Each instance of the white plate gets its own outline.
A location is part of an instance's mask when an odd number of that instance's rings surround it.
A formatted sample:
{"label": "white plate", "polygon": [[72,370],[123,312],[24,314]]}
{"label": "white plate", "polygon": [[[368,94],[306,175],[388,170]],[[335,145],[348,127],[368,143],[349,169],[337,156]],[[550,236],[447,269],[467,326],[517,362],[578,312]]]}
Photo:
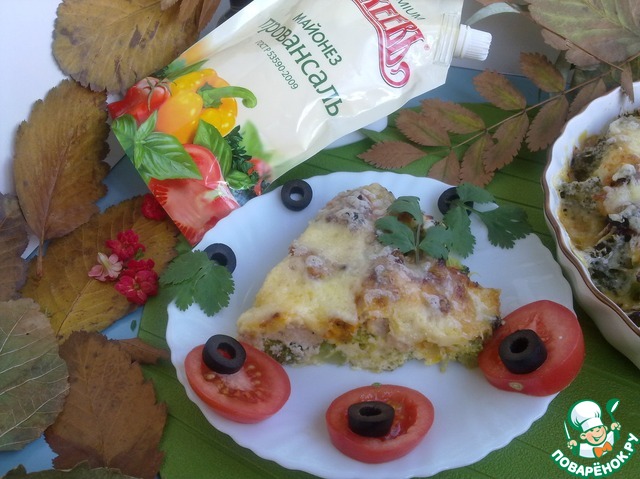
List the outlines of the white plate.
{"label": "white plate", "polygon": [[[236,289],[229,306],[214,317],[208,317],[195,305],[183,313],[172,304],[169,308],[169,319],[166,337],[171,350],[171,359],[190,399],[196,403],[211,424],[263,458],[272,460],[287,468],[306,471],[324,478],[406,478],[432,475],[440,471],[472,464],[526,431],[535,420],[543,415],[553,397],[533,397],[498,390],[487,383],[478,369],[470,370],[452,363],[442,373],[437,366],[427,367],[417,362],[410,362],[392,372],[376,373],[329,365],[287,368],[292,384],[291,397],[282,410],[264,422],[253,425],[238,424],[218,416],[197,397],[187,383],[183,363],[188,352],[216,333],[236,335],[235,319],[251,304],[268,271],[286,255],[290,242],[302,232],[321,207],[341,191],[375,182],[382,184],[397,196],[410,195],[420,196],[423,211],[437,215],[436,200],[448,185],[429,179],[391,173],[335,173],[310,179],[314,194],[312,203],[304,211],[293,213],[280,204],[279,190],[257,198],[235,211],[207,233],[197,249],[203,249],[214,241],[231,245],[237,256],[237,267],[234,273]],[[399,384],[417,389],[431,399],[435,408],[435,419],[432,429],[415,450],[403,458],[384,464],[370,465],[361,463],[344,456],[331,445],[324,424],[324,413],[332,400],[347,390],[375,382]],[[502,313],[506,314],[519,306],[538,299],[550,299],[572,309],[571,289],[550,253],[533,234],[517,242],[515,248],[508,250],[491,247],[486,237],[486,229],[474,220],[473,227],[477,241],[475,253],[463,262],[472,270],[473,279],[484,286],[501,288]]]}

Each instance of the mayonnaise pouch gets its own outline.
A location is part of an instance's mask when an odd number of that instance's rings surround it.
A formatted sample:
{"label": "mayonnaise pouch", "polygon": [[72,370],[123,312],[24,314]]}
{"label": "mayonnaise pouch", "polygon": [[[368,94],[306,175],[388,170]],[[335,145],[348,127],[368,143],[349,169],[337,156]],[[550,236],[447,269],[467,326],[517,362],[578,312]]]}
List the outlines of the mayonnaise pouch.
{"label": "mayonnaise pouch", "polygon": [[163,89],[156,103],[150,100],[142,107],[120,108],[112,129],[153,193],[191,243],[195,245],[209,228],[250,197],[260,193],[263,186],[347,134],[360,129],[402,107],[408,100],[444,84],[453,56],[483,60],[487,56],[491,35],[459,25],[463,0],[338,0],[329,2],[313,0],[256,0],[208,34],[155,76],[146,80],[148,90]]}

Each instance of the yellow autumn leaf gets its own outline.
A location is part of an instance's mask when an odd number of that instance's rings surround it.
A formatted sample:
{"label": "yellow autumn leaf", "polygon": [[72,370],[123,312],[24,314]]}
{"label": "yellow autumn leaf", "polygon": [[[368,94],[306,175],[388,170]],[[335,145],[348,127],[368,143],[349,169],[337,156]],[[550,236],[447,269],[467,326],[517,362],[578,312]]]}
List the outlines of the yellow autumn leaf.
{"label": "yellow autumn leaf", "polygon": [[431,121],[440,124],[446,130],[450,132],[463,134],[470,133],[485,129],[485,125],[483,120],[479,115],[465,107],[456,103],[435,98],[429,98],[421,102],[421,113]]}
{"label": "yellow autumn leaf", "polygon": [[94,216],[90,221],[68,235],[50,243],[43,261],[45,274],[39,278],[36,273],[34,264],[30,264],[27,282],[22,291],[22,295],[34,299],[49,316],[56,336],[62,341],[76,330],[100,331],[125,315],[136,307],[114,288],[114,283],[99,281],[88,276],[88,272],[97,262],[97,252],[110,253],[104,241],[116,238],[119,232],[131,229],[139,236],[139,242],[146,246],[144,258],[154,259],[156,273],[160,274],[166,265],[176,254],[174,247],[177,241],[178,230],[170,220],[161,221],[149,220],[141,214],[142,197],[138,197],[109,208],[103,213]]}
{"label": "yellow autumn leaf", "polygon": [[68,371],[65,363],[58,354],[58,345],[46,316],[40,312],[39,306],[30,299],[24,298],[0,303],[0,451],[13,451],[22,449],[28,444],[41,436],[42,432],[54,422],[63,408],[69,388],[68,379]]}
{"label": "yellow autumn leaf", "polygon": [[28,244],[28,237],[27,226],[15,196],[0,194],[0,269],[3,273],[0,277],[0,302],[18,298],[18,291],[24,283],[26,278],[26,262],[21,256]]}
{"label": "yellow autumn leaf", "polygon": [[198,39],[198,19],[193,17],[182,19],[179,14],[181,2],[177,2],[165,9],[161,9],[161,0],[64,0],[58,8],[54,31],[53,54],[62,70],[83,85],[95,90],[106,90],[110,92],[123,92],[138,80],[149,75],[167,65]]}
{"label": "yellow autumn leaf", "polygon": [[484,71],[472,79],[476,89],[483,97],[496,106],[505,110],[518,110],[526,107],[526,99],[522,93],[503,75],[499,73],[491,71]]}
{"label": "yellow autumn leaf", "polygon": [[491,135],[485,132],[468,148],[463,156],[461,170],[462,182],[468,182],[481,187],[485,186],[490,182],[494,175],[493,170],[487,170],[484,160],[487,149],[493,146]]}
{"label": "yellow autumn leaf", "polygon": [[523,72],[537,87],[546,92],[553,93],[562,92],[565,88],[565,80],[562,74],[549,60],[546,56],[539,53],[522,53],[520,57],[521,67]]}
{"label": "yellow autumn leaf", "polygon": [[370,149],[358,156],[359,158],[376,167],[383,169],[390,169],[401,168],[408,165],[413,162],[426,156],[426,153],[420,149],[408,143],[400,141],[384,141],[379,143],[375,143]]}
{"label": "yellow autumn leaf", "polygon": [[108,151],[107,137],[109,133],[106,110],[106,95],[102,92],[92,92],[70,80],[64,80],[46,94],[45,99],[35,102],[27,121],[21,123],[16,133],[13,169],[17,197],[28,226],[39,240],[41,247],[45,240],[65,235],[87,221],[98,209],[94,203],[106,194],[106,186],[102,183],[110,168],[104,161]]}
{"label": "yellow autumn leaf", "polygon": [[400,111],[396,120],[396,127],[409,139],[415,143],[424,146],[449,146],[451,142],[446,130],[440,123],[434,121],[427,116],[410,109],[404,109]]}

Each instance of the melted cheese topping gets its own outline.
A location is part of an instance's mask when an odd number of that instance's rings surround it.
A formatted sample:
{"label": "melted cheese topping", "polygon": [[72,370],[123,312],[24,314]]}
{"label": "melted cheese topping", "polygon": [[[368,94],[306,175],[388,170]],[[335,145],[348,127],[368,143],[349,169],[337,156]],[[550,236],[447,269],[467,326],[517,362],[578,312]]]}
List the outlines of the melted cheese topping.
{"label": "melted cheese topping", "polygon": [[499,294],[497,290],[481,288],[460,271],[432,259],[415,266],[396,250],[380,243],[376,238],[375,221],[385,214],[394,197],[380,185],[375,184],[341,193],[323,208],[301,236],[292,243],[289,255],[271,270],[256,298],[254,305],[238,319],[238,328],[241,338],[270,353],[283,362],[308,363],[324,360],[326,351],[345,360],[353,366],[375,370],[393,369],[409,359],[416,358],[432,363],[476,355],[484,339],[491,334],[499,313]]}
{"label": "melted cheese topping", "polygon": [[640,310],[640,286],[637,279],[640,272],[640,166],[640,117],[632,115],[619,118],[611,123],[605,135],[597,139],[589,139],[592,145],[576,153],[560,188],[562,198],[560,218],[572,241],[578,255],[588,268],[597,287],[628,312]]}

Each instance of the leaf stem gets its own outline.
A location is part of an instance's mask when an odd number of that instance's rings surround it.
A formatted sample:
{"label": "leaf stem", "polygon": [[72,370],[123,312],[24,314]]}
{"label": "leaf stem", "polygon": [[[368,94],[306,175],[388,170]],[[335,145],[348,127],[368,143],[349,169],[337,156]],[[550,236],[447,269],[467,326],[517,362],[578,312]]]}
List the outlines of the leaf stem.
{"label": "leaf stem", "polygon": [[[503,124],[523,114],[527,114],[555,100],[561,96],[566,96],[592,83],[600,80],[611,74],[611,70],[607,70],[577,85],[573,86],[532,105],[530,105],[503,119],[483,129],[479,130],[471,136],[460,142],[450,146],[442,145],[441,147],[445,150],[451,151],[457,148],[463,147],[474,142],[486,133],[490,133],[494,131]],[[640,57],[640,52],[631,57],[621,64],[624,65],[634,61]],[[623,69],[621,65],[614,67],[620,71]]]}

